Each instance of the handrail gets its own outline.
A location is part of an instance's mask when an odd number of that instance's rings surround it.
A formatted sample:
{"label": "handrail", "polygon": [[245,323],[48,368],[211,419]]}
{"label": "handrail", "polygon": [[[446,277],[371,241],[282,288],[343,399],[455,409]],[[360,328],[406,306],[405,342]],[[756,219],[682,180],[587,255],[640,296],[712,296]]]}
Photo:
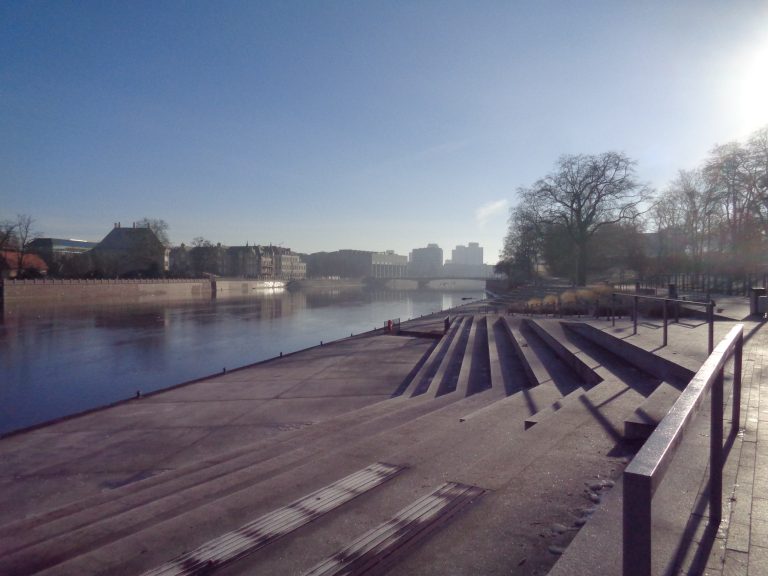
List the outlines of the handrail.
{"label": "handrail", "polygon": [[681,304],[692,306],[700,306],[705,308],[707,317],[708,326],[708,353],[711,354],[714,348],[714,301],[704,302],[671,298],[660,297],[618,292],[613,292],[611,296],[611,312],[612,326],[615,326],[615,303],[617,297],[633,298],[633,335],[637,335],[639,300],[663,301],[663,346],[666,346],[668,342],[668,313],[669,303],[673,303],[675,312],[675,322],[679,323],[679,309]]}
{"label": "handrail", "polygon": [[662,420],[623,473],[623,576],[647,576],[651,575],[652,525],[652,499],[696,414],[700,409],[706,394],[711,390],[709,514],[712,522],[717,526],[722,518],[723,421],[723,402],[724,366],[733,355],[734,361],[732,416],[732,428],[738,430],[740,419],[742,360],[743,344],[743,323],[734,326],[707,359],[678,398],[666,417]]}

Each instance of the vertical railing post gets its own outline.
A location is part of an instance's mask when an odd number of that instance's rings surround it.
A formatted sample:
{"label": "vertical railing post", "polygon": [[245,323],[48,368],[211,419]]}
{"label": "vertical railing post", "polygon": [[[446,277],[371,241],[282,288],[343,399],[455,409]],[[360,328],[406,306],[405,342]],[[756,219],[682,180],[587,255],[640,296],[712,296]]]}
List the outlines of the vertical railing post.
{"label": "vertical railing post", "polygon": [[668,300],[665,299],[663,302],[663,346],[667,347],[668,339]]}
{"label": "vertical railing post", "polygon": [[623,482],[623,576],[651,576],[652,513],[652,501],[651,478],[647,476],[625,472]]}
{"label": "vertical railing post", "polygon": [[633,301],[634,299],[633,308],[633,335],[637,335],[638,315],[638,296],[634,296]]}
{"label": "vertical railing post", "polygon": [[676,300],[675,303],[675,323],[679,323],[679,316],[680,308],[679,301]]}
{"label": "vertical railing post", "polygon": [[713,385],[711,395],[710,472],[709,488],[710,492],[710,518],[714,525],[718,525],[722,517],[722,495],[723,449],[723,399],[724,369],[721,368]]}
{"label": "vertical railing post", "polygon": [[742,331],[737,340],[734,355],[733,399],[732,402],[732,430],[737,432],[740,427],[740,413],[741,395],[742,373],[743,345],[744,339]]}
{"label": "vertical railing post", "polygon": [[612,293],[611,298],[611,314],[612,326],[615,327],[615,307],[616,297],[615,293]]}
{"label": "vertical railing post", "polygon": [[714,301],[710,300],[707,307],[708,313],[708,354],[712,354],[714,347]]}

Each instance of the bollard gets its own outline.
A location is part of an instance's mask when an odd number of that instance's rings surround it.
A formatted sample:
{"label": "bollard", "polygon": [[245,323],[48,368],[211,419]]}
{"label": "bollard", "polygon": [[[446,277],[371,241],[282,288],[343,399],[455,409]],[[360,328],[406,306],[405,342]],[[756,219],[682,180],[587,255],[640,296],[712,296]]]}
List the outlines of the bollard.
{"label": "bollard", "polygon": [[638,316],[638,312],[639,308],[638,304],[639,300],[637,296],[634,296],[633,313],[633,335],[637,335]]}

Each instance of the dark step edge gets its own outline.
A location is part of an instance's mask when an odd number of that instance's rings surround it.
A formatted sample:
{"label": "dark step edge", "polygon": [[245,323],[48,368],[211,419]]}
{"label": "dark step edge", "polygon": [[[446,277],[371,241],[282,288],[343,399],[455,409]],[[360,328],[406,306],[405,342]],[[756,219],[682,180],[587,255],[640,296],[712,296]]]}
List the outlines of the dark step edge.
{"label": "dark step edge", "polygon": [[[522,389],[510,395],[503,398],[495,398],[493,402],[487,404],[467,413],[459,418],[459,422],[465,422],[481,416],[494,410],[502,409],[510,403],[514,403],[522,400],[527,406],[530,414],[534,414],[545,409],[563,398],[553,381],[549,380],[536,387]],[[538,408],[538,403],[542,404],[542,408]],[[543,402],[541,396],[545,396]],[[578,391],[584,391],[579,388]]]}
{"label": "dark step edge", "polygon": [[459,327],[439,366],[437,371],[433,377],[426,394],[431,397],[436,397],[445,393],[446,391],[449,379],[452,375],[450,369],[456,360],[458,354],[463,359],[465,348],[462,348],[462,341],[466,347],[464,335],[469,333],[474,320],[474,316],[470,315],[463,318]]}
{"label": "dark step edge", "polygon": [[624,438],[630,440],[644,440],[650,436],[658,424],[668,413],[682,392],[667,382],[662,381],[656,388],[624,421]]}
{"label": "dark step edge", "polygon": [[527,430],[531,428],[536,424],[551,416],[561,409],[577,399],[586,392],[583,389],[577,388],[566,395],[547,406],[525,419],[524,424],[524,429]]}
{"label": "dark step edge", "polygon": [[533,331],[555,354],[562,361],[577,375],[586,386],[593,386],[604,380],[596,372],[579,358],[570,350],[550,334],[547,330],[532,319],[523,319],[522,323]]}
{"label": "dark step edge", "polygon": [[481,322],[485,322],[485,317],[476,318],[471,327],[460,370],[455,392],[462,397],[466,397],[470,395],[470,378],[473,364],[477,361],[474,357],[474,349],[478,331],[478,327]]}
{"label": "dark step edge", "polygon": [[441,339],[438,345],[432,352],[427,360],[403,393],[403,396],[410,397],[415,397],[426,393],[429,388],[429,373],[433,376],[439,369],[440,365],[457,335],[461,326],[463,325],[464,317],[462,316],[454,319],[448,331]]}
{"label": "dark step edge", "polygon": [[694,372],[686,368],[632,344],[623,339],[615,337],[589,324],[574,322],[561,322],[564,328],[574,332],[622,359],[640,371],[653,377],[666,381],[673,386],[679,389],[683,389],[693,377]]}
{"label": "dark step edge", "polygon": [[509,339],[517,356],[523,367],[526,379],[525,380],[526,388],[531,388],[540,384],[540,382],[535,373],[532,367],[530,359],[515,335],[506,317],[501,317],[501,324]]}
{"label": "dark step edge", "polygon": [[491,384],[491,389],[503,394],[503,396],[507,396],[507,391],[501,366],[501,362],[499,352],[498,345],[496,341],[495,323],[487,320],[487,342],[490,366]]}

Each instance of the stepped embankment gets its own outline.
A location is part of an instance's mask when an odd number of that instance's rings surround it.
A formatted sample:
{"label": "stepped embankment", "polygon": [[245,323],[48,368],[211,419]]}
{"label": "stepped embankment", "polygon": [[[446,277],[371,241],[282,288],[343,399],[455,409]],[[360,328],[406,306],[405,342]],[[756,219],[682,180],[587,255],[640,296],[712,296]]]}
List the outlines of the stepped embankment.
{"label": "stepped embankment", "polygon": [[[589,320],[579,324],[553,317],[508,315],[504,302],[483,301],[374,332],[326,344],[0,439],[0,574],[368,574],[569,574],[599,568],[595,573],[615,573],[623,471],[689,377],[707,357],[707,325],[689,322],[670,326],[668,347],[659,347],[659,329],[652,319],[641,323],[635,335],[631,321]],[[671,562],[693,514],[707,466],[690,464],[659,497],[672,503],[675,489],[687,494],[661,516],[665,541],[656,562]],[[748,442],[759,443],[757,391],[746,395],[745,436],[731,441],[730,454],[756,454]],[[764,386],[755,362],[763,356],[753,347],[766,340],[761,322],[747,325],[750,391]],[[726,566],[729,546],[745,545],[724,526],[722,549],[710,545],[712,565]],[[746,521],[757,537],[759,507],[752,506]],[[642,421],[643,434],[636,431],[638,413],[654,413],[656,421]],[[715,336],[723,336],[736,321],[717,322]],[[760,482],[754,470],[767,464],[752,457],[753,482]],[[735,471],[723,489],[737,490]],[[746,558],[763,550],[757,540]],[[690,452],[697,455],[697,435]]]}

